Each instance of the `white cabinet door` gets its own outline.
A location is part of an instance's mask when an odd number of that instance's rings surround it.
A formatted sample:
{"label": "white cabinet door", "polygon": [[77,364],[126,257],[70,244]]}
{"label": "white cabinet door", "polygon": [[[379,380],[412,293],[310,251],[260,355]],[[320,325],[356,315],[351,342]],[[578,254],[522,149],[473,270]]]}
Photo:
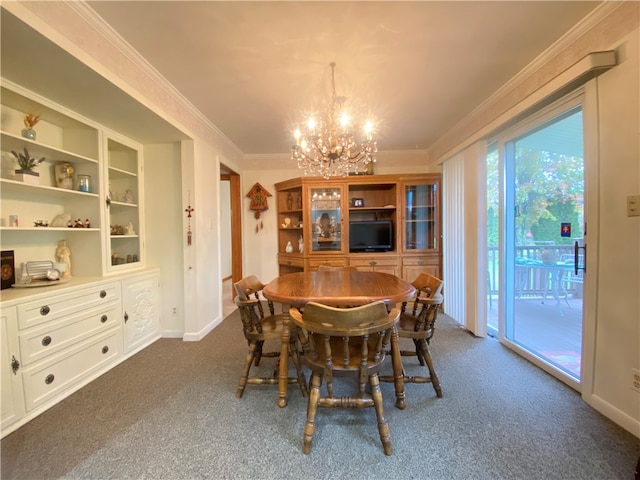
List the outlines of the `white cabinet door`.
{"label": "white cabinet door", "polygon": [[124,329],[125,355],[129,355],[153,342],[160,337],[160,306],[159,273],[155,272],[135,276],[123,281],[122,286]]}
{"label": "white cabinet door", "polygon": [[0,360],[2,364],[0,374],[1,382],[0,427],[3,436],[6,428],[23,417],[24,413],[24,400],[22,394],[22,377],[19,369],[20,365],[19,361],[17,343],[17,317],[15,307],[11,307],[2,310],[0,317],[0,351],[1,355]]}
{"label": "white cabinet door", "polygon": [[106,150],[105,177],[108,183],[106,204],[108,225],[106,229],[108,254],[106,258],[107,263],[106,270],[114,272],[128,269],[132,267],[137,268],[144,265],[143,232],[144,223],[141,214],[143,207],[143,184],[141,180],[142,168],[142,150],[140,146],[133,143],[127,139],[113,134],[105,135]]}

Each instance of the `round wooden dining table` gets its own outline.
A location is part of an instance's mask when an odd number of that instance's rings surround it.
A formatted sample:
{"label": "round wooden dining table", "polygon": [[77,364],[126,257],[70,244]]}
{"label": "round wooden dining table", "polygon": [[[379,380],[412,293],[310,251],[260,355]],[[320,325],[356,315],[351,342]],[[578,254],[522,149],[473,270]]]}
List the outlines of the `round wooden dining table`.
{"label": "round wooden dining table", "polygon": [[[271,301],[283,304],[283,313],[288,313],[288,306],[302,308],[310,301],[327,305],[341,307],[352,307],[382,300],[390,308],[412,298],[416,289],[409,283],[393,275],[378,272],[344,271],[329,271],[297,272],[279,276],[266,285],[262,291],[263,295]],[[401,409],[405,407],[403,375],[397,333],[394,328],[391,338],[391,352],[397,401],[396,406]],[[287,403],[288,372],[289,362],[281,361],[279,374],[278,403],[279,407],[285,407]],[[288,315],[285,316],[282,334],[281,359],[287,359],[290,334],[290,321]]]}

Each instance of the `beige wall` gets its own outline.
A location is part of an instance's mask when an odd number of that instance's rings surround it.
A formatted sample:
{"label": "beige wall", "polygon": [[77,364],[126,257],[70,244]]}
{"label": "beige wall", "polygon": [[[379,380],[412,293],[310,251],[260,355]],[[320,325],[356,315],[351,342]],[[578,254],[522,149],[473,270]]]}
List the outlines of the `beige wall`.
{"label": "beige wall", "polygon": [[599,225],[588,225],[588,236],[597,235],[597,252],[592,249],[587,254],[596,256],[597,291],[595,300],[596,324],[593,333],[593,346],[595,353],[592,392],[582,392],[587,400],[607,415],[640,436],[640,393],[631,390],[632,367],[640,370],[640,217],[626,217],[626,196],[640,194],[640,146],[639,142],[640,122],[640,36],[638,28],[615,47],[618,54],[618,65],[598,78],[599,169],[597,173]]}

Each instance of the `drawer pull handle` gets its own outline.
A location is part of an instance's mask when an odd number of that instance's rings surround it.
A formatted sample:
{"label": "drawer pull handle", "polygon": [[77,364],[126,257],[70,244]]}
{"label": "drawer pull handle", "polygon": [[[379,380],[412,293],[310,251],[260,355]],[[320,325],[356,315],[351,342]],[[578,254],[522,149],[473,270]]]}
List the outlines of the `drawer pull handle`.
{"label": "drawer pull handle", "polygon": [[418,265],[424,265],[425,263],[423,260],[419,260],[418,263]]}
{"label": "drawer pull handle", "polygon": [[46,316],[49,312],[50,314],[50,307],[46,305],[44,306],[42,306],[40,310],[40,314],[43,316]]}
{"label": "drawer pull handle", "polygon": [[109,347],[105,345],[105,346],[102,347],[102,353],[105,354],[109,351]]}
{"label": "drawer pull handle", "polygon": [[125,324],[128,321],[129,317],[127,312],[125,312],[124,317]]}
{"label": "drawer pull handle", "polygon": [[377,265],[377,262],[372,260],[372,261],[369,262],[370,265],[373,266]]}
{"label": "drawer pull handle", "polygon": [[20,367],[20,362],[12,355],[11,365],[11,369],[14,374],[15,376]]}
{"label": "drawer pull handle", "polygon": [[49,336],[45,336],[42,340],[42,344],[43,346],[47,346],[51,344],[52,338]]}
{"label": "drawer pull handle", "polygon": [[99,296],[100,294],[100,298],[105,298],[107,294],[107,292],[103,290],[101,290]]}
{"label": "drawer pull handle", "polygon": [[52,374],[50,374],[46,376],[45,381],[46,384],[49,385],[55,380],[55,376]]}
{"label": "drawer pull handle", "polygon": [[100,321],[102,322],[100,323],[105,323],[108,319],[107,315],[102,315]]}

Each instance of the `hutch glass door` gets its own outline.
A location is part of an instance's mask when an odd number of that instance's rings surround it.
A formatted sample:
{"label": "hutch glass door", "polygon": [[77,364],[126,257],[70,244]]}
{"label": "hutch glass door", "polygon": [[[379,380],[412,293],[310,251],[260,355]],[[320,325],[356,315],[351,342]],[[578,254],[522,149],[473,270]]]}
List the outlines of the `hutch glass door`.
{"label": "hutch glass door", "polygon": [[342,251],[341,201],[342,191],[341,187],[315,188],[313,187],[309,190],[310,196],[312,231],[312,244],[311,249],[315,252]]}
{"label": "hutch glass door", "polygon": [[415,185],[405,185],[404,192],[404,215],[405,219],[404,246],[404,251],[437,250],[437,184],[417,184]]}

